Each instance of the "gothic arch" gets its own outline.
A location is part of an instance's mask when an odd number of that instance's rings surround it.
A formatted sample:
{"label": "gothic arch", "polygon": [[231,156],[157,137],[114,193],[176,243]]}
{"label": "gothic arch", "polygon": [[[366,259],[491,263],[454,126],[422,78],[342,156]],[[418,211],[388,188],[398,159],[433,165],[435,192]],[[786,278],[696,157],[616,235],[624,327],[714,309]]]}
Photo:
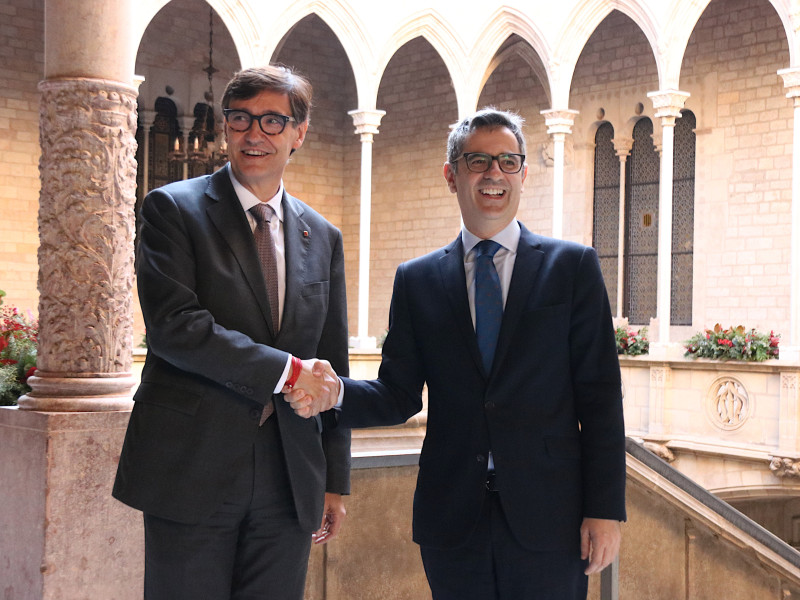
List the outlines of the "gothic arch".
{"label": "gothic arch", "polygon": [[370,70],[365,61],[365,57],[373,55],[374,42],[366,36],[370,28],[359,19],[355,10],[343,0],[306,0],[289,3],[278,19],[268,25],[265,20],[263,30],[269,32],[270,44],[264,42],[260,57],[261,62],[267,62],[278,53],[287,35],[299,21],[312,14],[320,18],[332,31],[342,46],[348,58],[355,79],[359,108],[374,108],[375,96],[368,95],[371,84],[369,74]]}
{"label": "gothic arch", "polygon": [[[415,38],[422,37],[428,41],[443,61],[449,73],[455,89],[459,111],[459,115],[472,108],[463,96],[464,82],[469,75],[468,61],[463,60],[468,54],[465,44],[455,36],[452,29],[436,10],[431,8],[414,14],[406,21],[398,26],[391,37],[387,39],[378,55],[374,71],[377,76],[370,82],[369,97],[374,106],[381,80],[390,60],[403,45]],[[366,101],[359,94],[359,102],[366,105]]]}
{"label": "gothic arch", "polygon": [[[259,33],[260,29],[254,13],[242,10],[241,3],[236,0],[202,0],[213,8],[225,25],[234,42],[242,66],[249,66],[255,64],[258,58],[257,50],[261,45]],[[135,44],[135,49],[139,47],[145,31],[158,12],[172,0],[143,0],[132,18],[133,39]]]}
{"label": "gothic arch", "polygon": [[550,90],[549,79],[547,70],[539,56],[526,40],[521,39],[503,48],[494,56],[484,72],[478,90],[478,95],[493,72],[506,60],[512,56],[516,55],[521,57],[524,62],[532,69],[542,83],[549,102],[552,101]]}
{"label": "gothic arch", "polygon": [[614,9],[628,16],[639,27],[646,37],[653,51],[660,82],[662,78],[663,65],[658,51],[661,41],[657,19],[646,4],[637,0],[593,0],[576,8],[565,21],[561,30],[557,35],[559,42],[553,54],[553,62],[551,68],[553,80],[553,108],[568,108],[571,82],[578,59],[589,38],[599,25]]}
{"label": "gothic arch", "polygon": [[[664,82],[660,89],[674,88],[679,89],[678,83],[683,59],[689,39],[692,34],[697,23],[710,3],[723,0],[703,0],[699,2],[680,2],[672,5],[672,10],[664,25],[664,39],[670,41],[668,46],[670,54],[664,58],[665,64]],[[800,59],[800,14],[797,9],[792,7],[792,0],[765,0],[772,5],[782,22],[788,41],[790,60],[788,67],[797,66]]]}
{"label": "gothic arch", "polygon": [[[529,65],[539,78],[548,98],[552,102],[551,60],[552,52],[545,36],[529,17],[521,12],[510,8],[500,8],[488,20],[489,24],[477,38],[470,54],[469,62],[474,65],[486,65],[485,69],[476,68],[470,82],[469,94],[474,94],[476,102],[484,85],[498,65],[512,54],[517,54]],[[524,41],[502,48],[507,39],[515,33]]]}

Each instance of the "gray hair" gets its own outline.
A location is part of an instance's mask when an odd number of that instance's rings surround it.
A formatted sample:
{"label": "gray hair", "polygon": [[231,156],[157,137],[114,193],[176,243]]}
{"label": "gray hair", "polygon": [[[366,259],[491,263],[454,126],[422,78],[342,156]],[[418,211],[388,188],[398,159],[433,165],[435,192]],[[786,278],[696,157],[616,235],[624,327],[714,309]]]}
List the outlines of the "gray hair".
{"label": "gray hair", "polygon": [[454,165],[456,160],[462,155],[464,146],[467,138],[475,130],[485,128],[491,129],[502,127],[509,129],[514,134],[519,146],[519,153],[524,154],[526,146],[522,128],[525,120],[516,113],[500,110],[490,106],[482,109],[454,125],[448,138],[447,149],[447,161]]}

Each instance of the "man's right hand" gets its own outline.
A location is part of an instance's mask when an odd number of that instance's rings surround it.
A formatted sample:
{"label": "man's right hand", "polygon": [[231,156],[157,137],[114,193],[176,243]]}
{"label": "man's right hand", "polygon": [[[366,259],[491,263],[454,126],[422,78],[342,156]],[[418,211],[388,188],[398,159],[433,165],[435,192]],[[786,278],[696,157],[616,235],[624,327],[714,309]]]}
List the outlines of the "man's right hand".
{"label": "man's right hand", "polygon": [[284,388],[284,398],[291,406],[297,415],[305,418],[309,418],[334,407],[338,401],[339,379],[328,361],[318,359],[302,360],[303,369],[292,390]]}

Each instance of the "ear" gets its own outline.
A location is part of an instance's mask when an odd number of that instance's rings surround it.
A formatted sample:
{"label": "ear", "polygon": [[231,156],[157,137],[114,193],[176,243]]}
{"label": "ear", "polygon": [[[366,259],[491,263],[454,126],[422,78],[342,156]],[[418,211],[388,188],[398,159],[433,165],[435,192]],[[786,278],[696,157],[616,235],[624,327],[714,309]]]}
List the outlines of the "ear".
{"label": "ear", "polygon": [[296,128],[297,137],[292,144],[292,151],[299,149],[302,145],[304,141],[308,128],[309,124],[308,119],[302,123],[298,124]]}
{"label": "ear", "polygon": [[446,181],[449,189],[451,193],[457,193],[457,188],[455,180],[455,176],[456,172],[454,167],[450,162],[445,162],[443,166],[443,174]]}
{"label": "ear", "polygon": [[527,163],[528,162],[524,163],[523,168],[521,175],[521,182],[523,185],[525,181],[528,173],[528,167]]}

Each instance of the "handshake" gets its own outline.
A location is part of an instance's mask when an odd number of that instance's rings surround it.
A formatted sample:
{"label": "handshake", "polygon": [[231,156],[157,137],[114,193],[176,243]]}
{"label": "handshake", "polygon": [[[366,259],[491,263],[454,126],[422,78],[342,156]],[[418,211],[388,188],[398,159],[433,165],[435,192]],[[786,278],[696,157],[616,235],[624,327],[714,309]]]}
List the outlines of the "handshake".
{"label": "handshake", "polygon": [[[282,391],[285,399],[291,406],[297,415],[304,418],[309,418],[331,409],[337,404],[341,382],[328,361],[319,359],[299,360],[293,358],[288,381],[295,380],[291,388],[285,385]],[[296,375],[294,370],[299,368],[300,372]]]}

